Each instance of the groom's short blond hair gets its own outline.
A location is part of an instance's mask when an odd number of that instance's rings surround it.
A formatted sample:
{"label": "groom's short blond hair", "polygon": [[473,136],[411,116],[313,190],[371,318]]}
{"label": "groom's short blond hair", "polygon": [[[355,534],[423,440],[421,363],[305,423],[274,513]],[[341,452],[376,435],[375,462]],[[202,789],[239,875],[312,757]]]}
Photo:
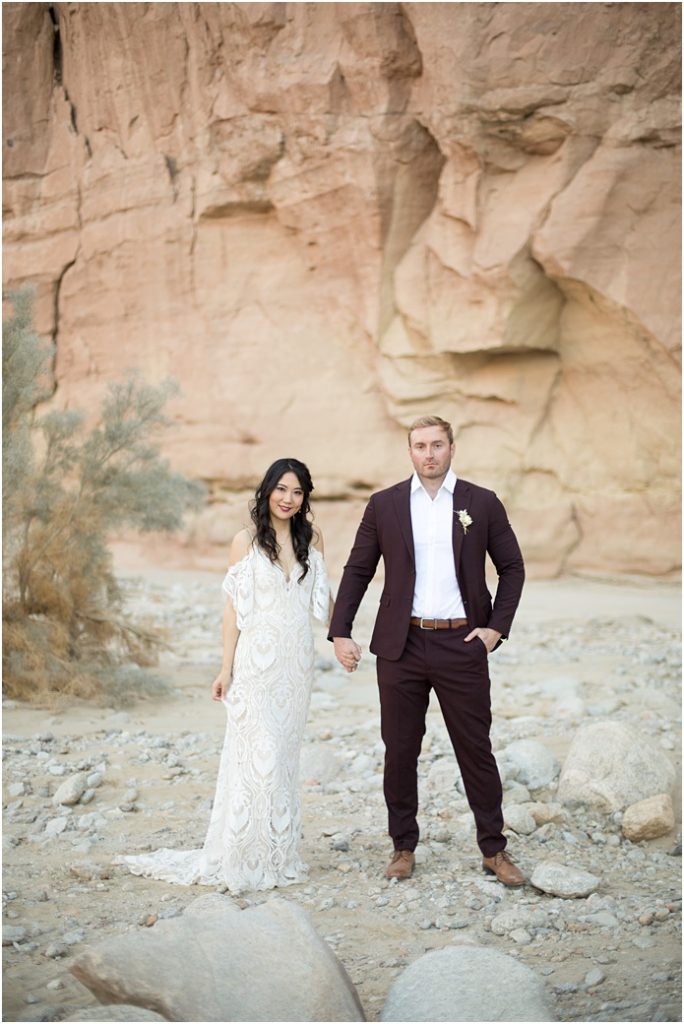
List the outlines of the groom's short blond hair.
{"label": "groom's short blond hair", "polygon": [[408,442],[410,447],[411,441],[411,435],[414,430],[426,427],[439,427],[445,432],[448,438],[449,444],[454,444],[454,439],[453,430],[450,423],[437,416],[424,416],[415,420],[408,429]]}

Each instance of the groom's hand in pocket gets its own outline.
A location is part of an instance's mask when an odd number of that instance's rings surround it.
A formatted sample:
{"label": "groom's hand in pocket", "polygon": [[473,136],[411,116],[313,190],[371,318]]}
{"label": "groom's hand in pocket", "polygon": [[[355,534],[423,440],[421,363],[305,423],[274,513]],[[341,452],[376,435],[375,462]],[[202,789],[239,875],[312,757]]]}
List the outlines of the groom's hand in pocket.
{"label": "groom's hand in pocket", "polygon": [[361,657],[361,648],[349,637],[333,637],[335,655],[338,661],[348,673],[356,670]]}

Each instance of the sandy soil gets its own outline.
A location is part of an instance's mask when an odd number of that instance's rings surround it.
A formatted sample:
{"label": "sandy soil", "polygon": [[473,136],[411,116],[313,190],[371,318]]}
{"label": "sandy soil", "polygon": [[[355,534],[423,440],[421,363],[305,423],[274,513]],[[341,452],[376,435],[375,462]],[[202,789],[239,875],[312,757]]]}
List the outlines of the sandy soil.
{"label": "sandy soil", "polygon": [[[347,677],[331,662],[331,649],[321,632],[317,638],[318,670],[304,750],[304,855],[310,866],[310,881],[280,894],[307,906],[319,931],[335,949],[357,987],[369,1020],[377,1019],[391,983],[402,968],[428,950],[463,941],[491,944],[541,973],[560,1020],[680,1020],[680,829],[648,844],[624,843],[617,820],[591,812],[567,812],[563,821],[511,839],[510,849],[526,872],[548,857],[596,872],[602,879],[598,894],[587,900],[559,901],[531,889],[508,891],[482,875],[468,809],[458,791],[438,789],[430,770],[452,758],[438,709],[431,705],[421,767],[422,841],[417,872],[409,883],[386,883],[382,873],[390,850],[381,785],[382,750],[372,657],[366,656],[359,673]],[[200,846],[206,824],[223,731],[223,709],[208,698],[208,688],[218,661],[219,579],[210,573],[154,571],[125,579],[131,606],[167,627],[173,641],[159,668],[171,688],[164,698],[143,700],[123,710],[81,705],[48,711],[7,702],[4,709],[4,924],[24,933],[5,949],[4,1020],[61,1020],[96,1001],[67,971],[71,960],[85,944],[145,926],[140,922],[176,915],[202,892],[135,877],[110,863],[114,854],[166,846]],[[681,616],[677,585],[636,580],[600,582],[571,578],[528,584],[511,640],[491,658],[495,750],[518,738],[540,739],[562,762],[576,728],[586,720],[613,719],[634,724],[680,766],[679,639]],[[99,770],[104,777],[91,802],[68,809],[54,807],[50,796],[74,769]],[[491,919],[505,907],[541,911],[541,923],[517,940],[491,933]],[[378,593],[373,587],[362,608],[357,639],[366,646]],[[565,684],[576,698],[568,705],[558,700]],[[554,783],[533,798],[553,802]],[[272,897],[260,894],[242,899],[243,907]]]}

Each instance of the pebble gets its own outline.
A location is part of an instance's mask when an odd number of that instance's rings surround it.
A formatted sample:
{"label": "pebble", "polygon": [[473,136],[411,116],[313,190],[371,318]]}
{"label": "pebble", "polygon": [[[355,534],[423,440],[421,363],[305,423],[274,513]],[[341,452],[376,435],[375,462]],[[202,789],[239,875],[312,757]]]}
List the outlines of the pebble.
{"label": "pebble", "polygon": [[84,941],[85,937],[85,931],[81,929],[74,929],[66,932],[62,935],[63,942],[70,946],[78,944]]}
{"label": "pebble", "polygon": [[584,979],[584,984],[587,988],[599,985],[605,980],[606,976],[604,972],[599,968],[595,967],[588,971]]}
{"label": "pebble", "polygon": [[509,829],[521,835],[530,835],[536,830],[537,826],[534,818],[524,805],[520,804],[515,804],[504,808],[504,827]]}
{"label": "pebble", "polygon": [[46,988],[51,991],[57,991],[64,988],[64,984],[61,979],[57,978],[47,983]]}
{"label": "pebble", "polygon": [[537,864],[532,874],[531,881],[533,886],[543,891],[566,899],[581,898],[587,896],[598,888],[601,879],[591,873],[551,861],[544,861]]}
{"label": "pebble", "polygon": [[53,804],[56,806],[62,805],[71,806],[77,804],[87,787],[85,773],[78,772],[65,780],[58,788],[55,793],[53,799]]}
{"label": "pebble", "polygon": [[53,942],[48,945],[44,951],[43,956],[50,958],[55,959],[65,955],[68,953],[68,946],[60,942]]}
{"label": "pebble", "polygon": [[28,935],[27,929],[23,926],[3,925],[2,932],[2,946],[11,945],[16,942],[22,942]]}
{"label": "pebble", "polygon": [[50,821],[45,825],[44,834],[49,837],[54,837],[64,832],[67,826],[68,821],[68,817],[61,816]]}

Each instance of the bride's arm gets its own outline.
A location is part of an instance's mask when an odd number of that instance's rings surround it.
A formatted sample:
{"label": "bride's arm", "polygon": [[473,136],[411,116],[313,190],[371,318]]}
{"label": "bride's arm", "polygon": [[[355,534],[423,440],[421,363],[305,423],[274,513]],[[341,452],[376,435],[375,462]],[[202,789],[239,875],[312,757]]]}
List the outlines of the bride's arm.
{"label": "bride's arm", "polygon": [[[314,547],[324,556],[324,547],[323,536],[320,528],[316,526],[313,528],[312,545]],[[332,591],[330,591],[329,601],[328,624],[331,621],[334,609],[334,601]]]}
{"label": "bride's arm", "polygon": [[[222,666],[211,687],[211,695],[214,700],[221,701],[225,698],[231,683],[232,670],[235,650],[239,634],[235,609],[230,598],[226,602],[224,610],[222,627],[223,649]],[[251,541],[251,535],[248,530],[243,530],[235,536],[231,546],[229,561],[229,568],[241,560],[248,552]]]}

